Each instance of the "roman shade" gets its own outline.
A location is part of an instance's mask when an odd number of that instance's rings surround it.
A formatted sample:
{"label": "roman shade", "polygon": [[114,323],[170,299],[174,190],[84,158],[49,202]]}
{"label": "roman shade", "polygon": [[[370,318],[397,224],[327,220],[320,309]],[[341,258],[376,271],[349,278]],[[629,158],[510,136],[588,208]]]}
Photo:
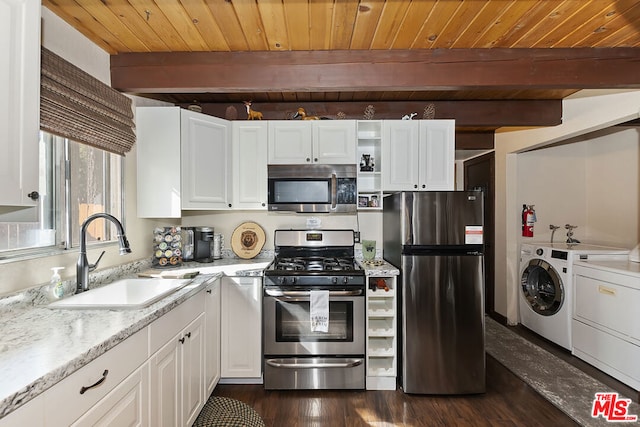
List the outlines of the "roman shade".
{"label": "roman shade", "polygon": [[42,46],[41,60],[40,128],[50,133],[114,153],[123,155],[130,150],[135,142],[135,134],[131,99],[85,72]]}

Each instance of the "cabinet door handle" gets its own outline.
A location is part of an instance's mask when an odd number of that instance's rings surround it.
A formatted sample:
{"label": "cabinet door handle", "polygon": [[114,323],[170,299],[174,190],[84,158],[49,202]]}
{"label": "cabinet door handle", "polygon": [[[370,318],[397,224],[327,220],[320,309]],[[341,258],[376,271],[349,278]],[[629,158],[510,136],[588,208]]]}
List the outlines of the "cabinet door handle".
{"label": "cabinet door handle", "polygon": [[82,386],[80,390],[80,394],[84,394],[87,391],[98,386],[103,383],[106,379],[109,372],[106,368],[103,373],[101,378],[93,384],[88,386]]}
{"label": "cabinet door handle", "polygon": [[612,296],[615,296],[616,293],[614,289],[611,289],[601,285],[599,285],[598,290],[599,293]]}
{"label": "cabinet door handle", "polygon": [[207,292],[206,293],[210,294],[213,292],[211,291],[213,290],[209,289],[205,291]]}
{"label": "cabinet door handle", "polygon": [[186,335],[187,338],[190,338],[191,336],[191,332],[188,332]]}
{"label": "cabinet door handle", "polygon": [[185,337],[183,337],[179,339],[180,343],[183,344],[184,344],[185,340]]}

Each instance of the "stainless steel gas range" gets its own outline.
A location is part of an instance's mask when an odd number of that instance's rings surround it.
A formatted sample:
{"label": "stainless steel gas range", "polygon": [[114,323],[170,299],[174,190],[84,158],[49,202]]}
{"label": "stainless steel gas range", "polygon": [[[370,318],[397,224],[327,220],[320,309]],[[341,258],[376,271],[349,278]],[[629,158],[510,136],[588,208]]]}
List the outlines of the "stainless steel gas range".
{"label": "stainless steel gas range", "polygon": [[275,260],[264,272],[263,325],[264,374],[264,388],[269,389],[365,389],[365,272],[354,259],[354,230],[275,230]]}

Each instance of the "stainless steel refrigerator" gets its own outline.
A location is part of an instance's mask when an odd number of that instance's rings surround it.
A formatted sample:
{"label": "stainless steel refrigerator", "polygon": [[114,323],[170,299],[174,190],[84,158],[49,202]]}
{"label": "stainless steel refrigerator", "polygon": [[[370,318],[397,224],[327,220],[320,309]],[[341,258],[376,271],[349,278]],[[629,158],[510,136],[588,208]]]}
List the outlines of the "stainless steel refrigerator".
{"label": "stainless steel refrigerator", "polygon": [[399,373],[401,386],[405,393],[426,394],[468,394],[485,392],[484,288],[483,227],[483,194],[479,191],[445,192],[402,192],[385,197],[383,204],[383,253],[386,260],[400,269],[399,304],[400,309],[399,334]]}

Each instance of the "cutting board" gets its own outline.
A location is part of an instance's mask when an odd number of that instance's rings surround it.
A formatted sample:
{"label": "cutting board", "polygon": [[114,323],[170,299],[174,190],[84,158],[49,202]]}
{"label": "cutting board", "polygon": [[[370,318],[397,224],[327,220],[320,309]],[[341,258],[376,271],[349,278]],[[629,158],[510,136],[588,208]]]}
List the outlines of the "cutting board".
{"label": "cutting board", "polygon": [[261,226],[254,222],[244,222],[235,229],[231,238],[231,247],[234,253],[239,257],[245,259],[251,259],[258,255],[265,243],[265,233]]}

